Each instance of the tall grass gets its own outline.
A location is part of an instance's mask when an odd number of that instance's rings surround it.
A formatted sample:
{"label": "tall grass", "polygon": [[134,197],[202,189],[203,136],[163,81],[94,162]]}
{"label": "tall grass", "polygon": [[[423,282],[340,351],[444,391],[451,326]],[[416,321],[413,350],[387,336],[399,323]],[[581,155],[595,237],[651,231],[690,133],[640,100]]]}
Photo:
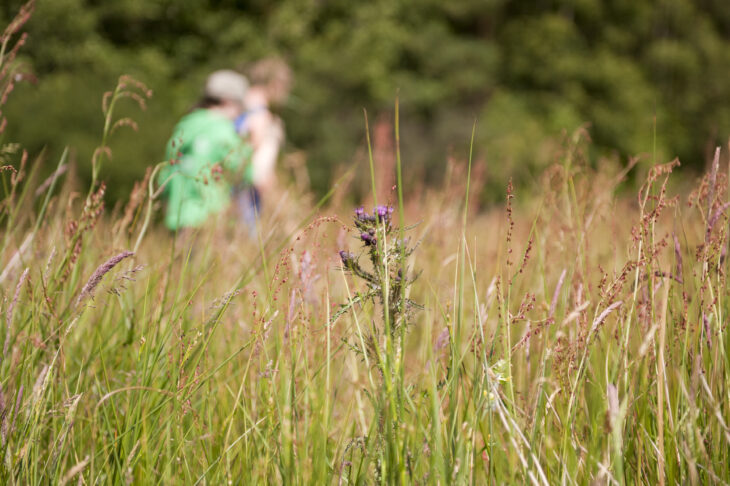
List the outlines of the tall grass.
{"label": "tall grass", "polygon": [[[636,198],[618,191],[627,171],[590,168],[584,135],[578,131],[531,195],[509,188],[503,207],[480,213],[468,212],[471,179],[466,148],[463,177],[408,200],[402,191],[409,181],[397,157],[397,192],[377,195],[377,202],[397,206],[389,228],[373,247],[351,225],[354,208],[317,207],[292,189],[267,206],[259,241],[250,241],[228,214],[192,235],[174,237],[152,223],[160,194],[151,170],[134,190],[126,207],[110,211],[103,205],[103,168],[113,149],[113,127],[132,124],[114,119],[114,103],[148,98],[147,89],[127,77],[104,101],[105,124],[91,188],[79,188],[68,174],[65,154],[45,182],[38,177],[39,162],[4,145],[0,293],[4,326],[0,381],[0,480],[5,484],[83,483],[202,484],[307,483],[322,484],[586,484],[723,484],[730,478],[730,400],[727,322],[728,177],[718,151],[711,169],[691,192],[674,194],[670,181],[677,164],[656,165],[645,174]],[[369,285],[341,260],[339,252],[371,257],[362,270],[381,276]],[[415,251],[395,251],[406,237]],[[16,22],[3,46],[20,32]]]}

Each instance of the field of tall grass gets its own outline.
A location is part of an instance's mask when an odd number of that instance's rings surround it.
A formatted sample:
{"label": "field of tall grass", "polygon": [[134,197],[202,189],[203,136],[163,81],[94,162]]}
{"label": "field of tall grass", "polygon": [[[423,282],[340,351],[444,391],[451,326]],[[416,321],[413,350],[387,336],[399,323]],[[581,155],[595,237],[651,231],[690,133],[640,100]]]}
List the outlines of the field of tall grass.
{"label": "field of tall grass", "polygon": [[[39,177],[41,161],[11,145],[3,145],[0,251],[1,357],[0,366],[0,482],[10,484],[723,484],[730,480],[730,361],[727,355],[728,263],[730,188],[719,148],[709,172],[693,184],[672,184],[676,161],[615,168],[588,160],[584,133],[576,132],[530,193],[505,189],[504,206],[476,213],[471,197],[481,181],[471,178],[469,144],[465,143],[463,164],[452,164],[443,185],[403,199],[409,178],[399,170],[394,191],[372,195],[373,204],[362,209],[347,204],[348,184],[341,182],[320,203],[293,188],[268,205],[255,240],[228,215],[194,233],[172,235],[154,223],[161,202],[153,166],[122,206],[104,206],[103,166],[113,159],[113,132],[135,123],[114,117],[116,103],[145,102],[150,93],[132,78],[125,77],[100,103],[107,123],[94,158],[92,185],[84,189],[74,182],[65,153],[50,178]],[[18,47],[10,42],[23,24],[19,21],[6,32],[0,62],[10,67]],[[0,72],[2,94],[12,91],[12,69]],[[629,196],[624,186],[629,172],[638,189]]]}

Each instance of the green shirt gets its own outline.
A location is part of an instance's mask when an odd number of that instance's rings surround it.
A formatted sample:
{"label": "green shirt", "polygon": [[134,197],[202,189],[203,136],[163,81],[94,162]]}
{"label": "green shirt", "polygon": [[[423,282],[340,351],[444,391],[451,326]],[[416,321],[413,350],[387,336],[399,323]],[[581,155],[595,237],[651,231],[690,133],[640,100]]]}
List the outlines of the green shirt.
{"label": "green shirt", "polygon": [[198,109],[185,116],[176,126],[166,149],[166,158],[172,162],[160,171],[158,182],[165,185],[164,193],[167,198],[167,205],[165,223],[169,229],[174,230],[184,227],[196,227],[202,225],[210,216],[223,210],[228,206],[231,196],[229,181],[236,183],[243,181],[250,182],[250,164],[245,164],[246,159],[250,157],[251,148],[244,143],[235,131],[232,121],[211,110]]}

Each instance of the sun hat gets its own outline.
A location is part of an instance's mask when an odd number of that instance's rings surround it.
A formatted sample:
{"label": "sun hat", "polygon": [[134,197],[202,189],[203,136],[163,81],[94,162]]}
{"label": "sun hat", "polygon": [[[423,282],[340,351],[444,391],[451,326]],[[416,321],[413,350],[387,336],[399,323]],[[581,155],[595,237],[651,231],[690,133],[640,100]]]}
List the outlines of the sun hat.
{"label": "sun hat", "polygon": [[232,70],[218,70],[209,75],[206,81],[204,92],[205,96],[216,99],[236,101],[243,104],[244,100],[249,84],[245,76]]}

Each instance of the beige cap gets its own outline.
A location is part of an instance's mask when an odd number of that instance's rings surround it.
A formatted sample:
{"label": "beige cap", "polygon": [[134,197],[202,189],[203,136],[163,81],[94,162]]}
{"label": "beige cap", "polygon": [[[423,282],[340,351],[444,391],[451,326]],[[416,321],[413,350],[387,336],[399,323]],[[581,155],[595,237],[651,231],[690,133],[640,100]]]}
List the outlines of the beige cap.
{"label": "beige cap", "polygon": [[224,100],[236,101],[243,104],[245,95],[249,85],[246,77],[232,70],[221,70],[213,72],[207,79],[205,86],[204,94],[208,97]]}

